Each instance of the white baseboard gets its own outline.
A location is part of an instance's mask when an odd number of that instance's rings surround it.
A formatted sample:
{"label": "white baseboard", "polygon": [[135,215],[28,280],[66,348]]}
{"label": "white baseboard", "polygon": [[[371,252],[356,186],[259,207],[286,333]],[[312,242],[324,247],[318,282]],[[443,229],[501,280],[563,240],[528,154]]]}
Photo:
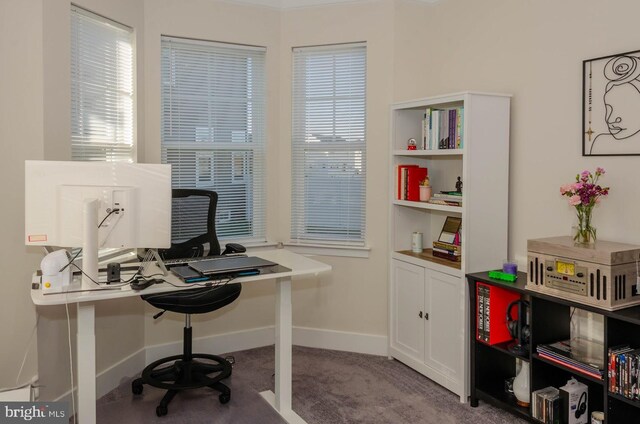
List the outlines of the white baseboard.
{"label": "white baseboard", "polygon": [[385,336],[322,329],[301,327],[293,327],[293,344],[300,346],[335,350],[383,356],[387,356],[388,352],[388,338]]}
{"label": "white baseboard", "polygon": [[[119,386],[122,381],[135,375],[141,371],[145,365],[145,348],[142,348],[98,373],[96,380],[96,389],[97,399],[108,393],[112,390]],[[71,406],[71,390],[67,390],[63,395],[53,400],[68,402]],[[74,391],[77,399],[77,386],[74,386]]]}
{"label": "white baseboard", "polygon": [[96,387],[97,397],[101,397],[120,385],[121,382],[141,372],[145,365],[145,353],[146,349],[144,347],[136,352],[104,370],[97,375]]}
{"label": "white baseboard", "polygon": [[[273,326],[254,329],[196,338],[193,339],[193,353],[206,352],[210,354],[219,354],[249,349],[266,346],[274,344],[275,335],[275,331]],[[174,355],[182,354],[183,348],[182,340],[174,342],[149,346],[146,347],[146,363],[147,365],[158,359]]]}
{"label": "white baseboard", "polygon": [[[377,355],[387,356],[387,337],[383,336],[301,327],[293,327],[293,345]],[[158,359],[182,353],[182,340],[176,342],[147,346],[112,365],[98,374],[96,384],[97,398],[101,397],[118,386],[123,379],[129,378],[140,372],[145,366]],[[196,338],[193,341],[193,351],[219,354],[273,345],[275,340],[275,330],[273,326]],[[65,401],[71,403],[70,390],[59,397],[54,401]]]}

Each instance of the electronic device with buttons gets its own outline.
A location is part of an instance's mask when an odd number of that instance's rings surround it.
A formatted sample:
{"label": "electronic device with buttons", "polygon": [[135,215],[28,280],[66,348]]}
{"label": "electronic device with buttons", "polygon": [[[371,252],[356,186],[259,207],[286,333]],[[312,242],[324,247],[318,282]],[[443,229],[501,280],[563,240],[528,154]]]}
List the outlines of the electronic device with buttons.
{"label": "electronic device with buttons", "polygon": [[571,300],[580,303],[608,310],[616,310],[640,304],[640,295],[636,286],[637,272],[636,263],[640,258],[640,246],[600,240],[590,245],[575,244],[570,236],[527,240],[528,258],[528,274],[526,288],[538,292]]}

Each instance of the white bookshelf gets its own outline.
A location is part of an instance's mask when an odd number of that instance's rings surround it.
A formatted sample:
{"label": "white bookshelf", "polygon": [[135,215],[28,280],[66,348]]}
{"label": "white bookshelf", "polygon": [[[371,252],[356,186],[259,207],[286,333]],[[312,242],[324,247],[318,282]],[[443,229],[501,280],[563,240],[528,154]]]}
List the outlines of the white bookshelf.
{"label": "white bookshelf", "polygon": [[[390,216],[389,221],[390,271],[390,318],[389,355],[405,363],[460,396],[461,401],[466,402],[469,391],[469,348],[466,274],[500,267],[507,254],[510,95],[465,92],[398,103],[391,105],[390,163]],[[426,107],[445,109],[464,106],[462,148],[437,150],[407,150],[407,139],[421,140],[422,121]],[[427,168],[433,192],[454,190],[457,176],[463,180],[463,199],[460,207],[397,199],[397,166],[412,164]],[[429,249],[438,237],[447,216],[462,217],[462,254],[460,263],[433,257]],[[423,234],[423,253],[411,253],[411,236],[416,230]]]}

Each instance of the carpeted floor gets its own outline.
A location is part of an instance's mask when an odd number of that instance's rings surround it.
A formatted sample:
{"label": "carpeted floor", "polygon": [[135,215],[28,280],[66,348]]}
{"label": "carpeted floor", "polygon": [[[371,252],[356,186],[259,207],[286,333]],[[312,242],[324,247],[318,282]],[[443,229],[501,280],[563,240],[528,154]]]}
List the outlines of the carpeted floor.
{"label": "carpeted floor", "polygon": [[[384,357],[301,347],[293,347],[293,409],[310,424],[368,423],[372,424],[405,423],[438,424],[522,424],[526,422],[482,402],[477,409],[459,402],[459,397],[397,361],[388,360]],[[129,379],[97,402],[98,423],[154,423],[279,424],[284,422],[260,396],[259,391],[273,389],[274,351],[273,346],[232,353],[236,360],[232,376],[224,382],[232,389],[231,401],[224,405],[219,404],[216,392],[206,388],[181,393],[170,403],[168,416],[156,418],[155,409],[163,394],[162,390],[146,386],[142,395],[132,396]]]}

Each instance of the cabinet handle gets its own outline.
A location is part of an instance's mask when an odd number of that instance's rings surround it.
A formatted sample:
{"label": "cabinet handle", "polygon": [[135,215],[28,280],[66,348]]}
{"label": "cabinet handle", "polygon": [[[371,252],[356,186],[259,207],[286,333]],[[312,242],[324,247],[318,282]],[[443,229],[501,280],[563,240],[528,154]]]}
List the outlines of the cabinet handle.
{"label": "cabinet handle", "polygon": [[423,312],[421,311],[419,311],[419,318],[422,318],[423,316]]}
{"label": "cabinet handle", "polygon": [[429,314],[425,312],[425,314],[424,315],[426,320],[429,320]]}

